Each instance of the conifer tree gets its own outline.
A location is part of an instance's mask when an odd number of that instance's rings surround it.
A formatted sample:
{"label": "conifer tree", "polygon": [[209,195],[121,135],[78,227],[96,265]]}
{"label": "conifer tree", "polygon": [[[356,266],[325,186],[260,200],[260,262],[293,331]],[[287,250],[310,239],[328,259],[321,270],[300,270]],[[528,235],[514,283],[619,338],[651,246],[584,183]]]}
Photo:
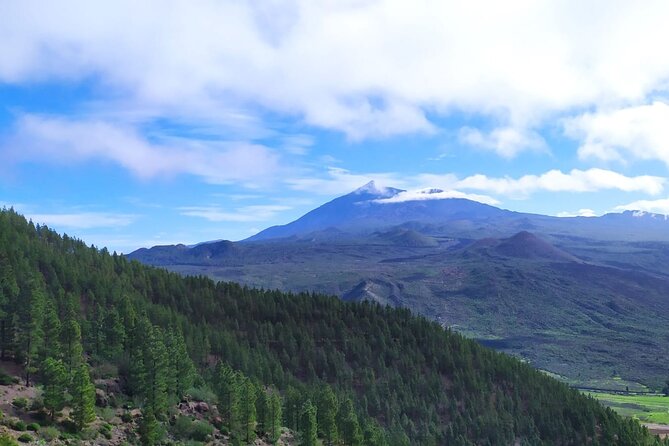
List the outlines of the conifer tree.
{"label": "conifer tree", "polygon": [[61,354],[60,342],[61,328],[61,323],[56,311],[53,300],[48,299],[45,305],[42,330],[43,336],[40,357],[42,361],[49,357],[58,358]]}
{"label": "conifer tree", "polygon": [[364,434],[364,446],[389,446],[385,436],[384,432],[376,421],[372,420],[368,420],[365,425]]}
{"label": "conifer tree", "polygon": [[19,289],[13,269],[7,257],[4,253],[0,253],[0,359],[5,360],[7,352],[11,347],[13,334],[11,329],[12,313],[12,307],[13,307],[19,294]]}
{"label": "conifer tree", "polygon": [[146,357],[145,352],[147,348],[146,345],[150,336],[151,326],[149,322],[146,318],[139,318],[133,327],[131,336],[128,347],[129,349],[129,360],[127,374],[127,383],[129,393],[134,396],[143,396],[147,388],[147,378],[148,380],[147,368],[145,364]]}
{"label": "conifer tree", "polygon": [[166,333],[165,339],[169,360],[169,370],[168,375],[169,387],[180,399],[193,385],[194,379],[196,375],[195,367],[187,351],[186,344],[182,333],[179,331],[171,332]]}
{"label": "conifer tree", "polygon": [[81,336],[81,329],[79,324],[73,317],[67,320],[62,328],[63,344],[62,342],[64,360],[70,379],[81,364],[83,351]]}
{"label": "conifer tree", "polygon": [[167,381],[169,361],[166,348],[164,343],[162,330],[156,327],[152,327],[149,331],[149,337],[145,346],[144,357],[144,364],[146,371],[146,380],[144,392],[146,396],[146,404],[152,411],[155,416],[159,416],[167,411],[168,401],[168,396]]}
{"label": "conifer tree", "polygon": [[227,364],[221,361],[217,365],[215,372],[215,390],[218,400],[218,408],[224,424],[227,425],[230,432],[240,432],[240,380],[238,374]]}
{"label": "conifer tree", "polygon": [[268,411],[269,399],[269,393],[268,389],[260,388],[257,395],[256,404],[257,422],[256,429],[258,433],[261,437],[265,437],[267,434],[267,427],[269,424],[268,416],[269,410]]}
{"label": "conifer tree", "polygon": [[252,443],[256,437],[255,433],[256,421],[256,403],[257,393],[255,384],[248,378],[244,377],[242,380],[240,387],[241,391],[240,398],[240,421],[242,437],[247,445],[248,444]]}
{"label": "conifer tree", "polygon": [[301,446],[316,446],[318,441],[317,438],[317,432],[318,428],[317,423],[317,408],[312,404],[311,400],[306,400],[301,409],[300,432]]}
{"label": "conifer tree", "polygon": [[42,318],[44,310],[45,300],[45,292],[43,280],[35,274],[30,280],[29,285],[21,295],[19,301],[20,304],[18,318],[19,325],[18,340],[18,358],[21,359],[24,366],[25,380],[25,386],[31,385],[31,379],[38,369],[38,365],[40,346],[40,340],[43,336],[42,329]]}
{"label": "conifer tree", "polygon": [[317,406],[318,426],[320,435],[325,439],[325,444],[329,446],[334,445],[337,441],[338,437],[336,415],[337,417],[338,404],[336,396],[329,385],[325,384],[320,390],[318,397]]}
{"label": "conifer tree", "polygon": [[42,369],[43,382],[44,386],[43,398],[45,410],[46,408],[52,421],[54,421],[55,413],[63,408],[65,403],[65,395],[67,387],[67,372],[62,360],[56,359],[49,357],[43,362]]}
{"label": "conifer tree", "polygon": [[265,427],[267,438],[271,444],[275,444],[279,439],[281,434],[282,406],[281,399],[279,393],[274,389],[270,389],[267,394],[266,415]]}
{"label": "conifer tree", "polygon": [[94,409],[95,403],[95,388],[91,382],[88,365],[84,362],[81,362],[75,371],[70,390],[72,397],[71,406],[72,404],[72,417],[78,430],[81,430],[96,418]]}
{"label": "conifer tree", "polygon": [[303,398],[301,394],[298,390],[291,386],[287,390],[285,394],[284,405],[284,415],[285,425],[289,428],[299,432],[300,429],[300,413],[303,402]]}
{"label": "conifer tree", "polygon": [[108,311],[104,320],[103,330],[105,347],[104,349],[105,355],[108,359],[115,359],[121,356],[126,342],[126,331],[121,317],[117,308],[113,308]]}
{"label": "conifer tree", "polygon": [[344,399],[340,405],[337,417],[338,431],[343,444],[347,446],[361,446],[363,439],[362,434],[356,413],[354,411],[352,402],[350,398]]}
{"label": "conifer tree", "polygon": [[148,408],[143,411],[139,427],[139,432],[141,444],[145,446],[153,446],[159,444],[163,436],[163,432],[155,416],[150,408]]}

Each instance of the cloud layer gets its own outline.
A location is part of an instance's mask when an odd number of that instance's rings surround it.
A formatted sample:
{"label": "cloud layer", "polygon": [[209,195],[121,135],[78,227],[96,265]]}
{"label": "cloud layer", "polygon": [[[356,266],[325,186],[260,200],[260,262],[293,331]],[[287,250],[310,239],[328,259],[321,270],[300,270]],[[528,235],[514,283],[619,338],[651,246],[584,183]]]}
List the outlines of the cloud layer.
{"label": "cloud layer", "polygon": [[579,1],[531,2],[520,0],[488,2],[370,0],[313,2],[308,0],[236,1],[168,2],[123,0],[104,4],[75,0],[55,2],[26,1],[3,4],[3,26],[0,30],[0,82],[23,83],[49,79],[81,80],[94,76],[115,94],[121,91],[127,104],[205,114],[225,109],[246,108],[257,105],[266,110],[300,116],[307,124],[342,131],[353,139],[437,130],[429,115],[448,115],[456,110],[492,117],[497,128],[465,131],[464,140],[510,156],[523,149],[541,147],[543,143],[531,129],[547,118],[576,109],[616,109],[632,104],[643,105],[654,92],[666,90],[669,73],[669,58],[663,57],[669,37],[669,4],[663,0],[648,1],[641,7],[634,2],[597,0],[586,5]]}
{"label": "cloud layer", "polygon": [[7,162],[36,160],[67,164],[94,159],[118,164],[141,178],[181,174],[188,174],[200,177],[210,183],[265,181],[280,168],[277,154],[269,148],[260,145],[241,142],[221,142],[202,140],[174,138],[156,142],[150,141],[131,127],[99,121],[82,120],[78,121],[32,115],[24,115],[18,120],[11,136],[5,143],[0,158]]}

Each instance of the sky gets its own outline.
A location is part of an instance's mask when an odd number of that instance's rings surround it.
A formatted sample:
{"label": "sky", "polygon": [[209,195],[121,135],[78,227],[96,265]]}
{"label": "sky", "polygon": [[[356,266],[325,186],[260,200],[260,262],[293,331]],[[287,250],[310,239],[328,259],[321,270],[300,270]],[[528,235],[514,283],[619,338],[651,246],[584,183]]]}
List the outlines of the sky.
{"label": "sky", "polygon": [[271,225],[287,223],[321,204],[371,181],[412,191],[434,187],[445,190],[440,196],[467,197],[512,210],[560,216],[590,216],[630,209],[669,214],[669,57],[665,48],[669,38],[669,1],[562,1],[248,0],[132,1],[98,2],[67,0],[57,2],[0,0],[0,207],[12,207],[33,220],[97,246],[124,253],[145,246],[223,239],[241,240]]}

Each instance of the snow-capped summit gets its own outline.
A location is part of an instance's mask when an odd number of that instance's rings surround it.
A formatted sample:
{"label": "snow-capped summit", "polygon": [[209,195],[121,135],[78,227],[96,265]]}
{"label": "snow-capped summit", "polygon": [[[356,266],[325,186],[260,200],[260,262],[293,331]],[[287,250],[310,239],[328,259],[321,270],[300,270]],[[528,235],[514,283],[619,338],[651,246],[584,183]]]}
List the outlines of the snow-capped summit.
{"label": "snow-capped summit", "polygon": [[364,194],[368,195],[372,195],[379,198],[384,198],[393,196],[397,194],[401,190],[393,188],[390,188],[378,185],[374,180],[369,181],[369,182],[355,190],[350,194],[355,195],[360,195]]}

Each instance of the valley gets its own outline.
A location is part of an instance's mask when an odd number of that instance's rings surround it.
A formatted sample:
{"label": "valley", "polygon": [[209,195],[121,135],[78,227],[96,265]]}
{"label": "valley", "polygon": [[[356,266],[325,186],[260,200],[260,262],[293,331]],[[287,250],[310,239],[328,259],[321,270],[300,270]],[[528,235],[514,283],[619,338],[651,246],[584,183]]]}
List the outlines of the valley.
{"label": "valley", "polygon": [[[554,373],[573,385],[588,387],[601,380],[617,378],[652,387],[661,386],[669,373],[669,244],[665,239],[641,241],[656,236],[655,229],[664,228],[664,238],[669,237],[669,223],[657,216],[612,215],[590,219],[562,219],[513,213],[466,200],[437,200],[394,204],[392,209],[368,204],[398,192],[394,189],[375,191],[372,184],[319,208],[283,228],[265,231],[246,241],[205,243],[195,247],[165,246],[138,250],[128,257],[184,274],[203,274],[217,280],[231,280],[255,287],[302,292],[315,291],[353,301],[370,300],[386,305],[406,307],[486,345],[517,356],[536,367]],[[606,229],[624,224],[634,234],[627,238],[620,232],[618,241],[610,239]],[[288,237],[267,238],[274,232]],[[392,226],[380,226],[381,219]],[[518,229],[529,226],[533,232]]]}

